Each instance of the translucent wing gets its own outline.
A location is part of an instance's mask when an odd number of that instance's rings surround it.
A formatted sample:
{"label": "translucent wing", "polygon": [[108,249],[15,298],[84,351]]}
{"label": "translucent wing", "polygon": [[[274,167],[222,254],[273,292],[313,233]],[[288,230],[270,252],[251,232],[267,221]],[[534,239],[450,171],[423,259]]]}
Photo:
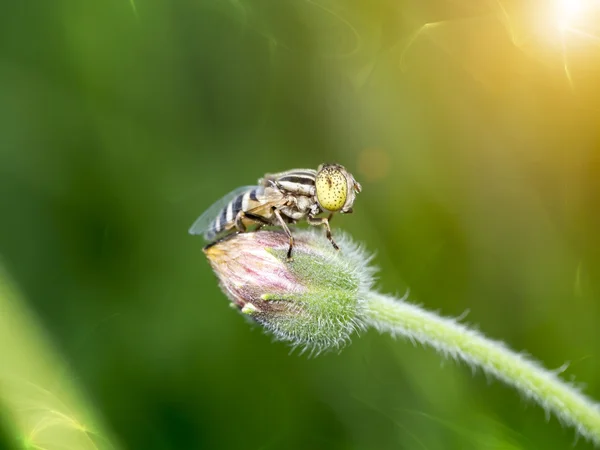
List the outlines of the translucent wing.
{"label": "translucent wing", "polygon": [[260,216],[266,218],[271,216],[271,210],[273,207],[277,207],[285,203],[285,194],[275,187],[262,188],[262,186],[257,189],[261,204],[244,212]]}
{"label": "translucent wing", "polygon": [[207,209],[202,214],[193,224],[189,229],[189,233],[193,235],[204,235],[211,234],[214,230],[214,220],[230,202],[240,195],[250,190],[257,188],[257,186],[243,186],[237,188],[224,196],[213,204]]}

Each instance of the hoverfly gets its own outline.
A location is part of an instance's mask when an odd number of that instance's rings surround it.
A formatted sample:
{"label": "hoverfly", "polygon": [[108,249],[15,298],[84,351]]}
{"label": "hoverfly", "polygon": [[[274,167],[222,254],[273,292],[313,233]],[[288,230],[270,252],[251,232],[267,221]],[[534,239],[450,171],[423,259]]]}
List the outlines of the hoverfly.
{"label": "hoverfly", "polygon": [[[203,235],[207,241],[213,241],[220,236],[224,236],[234,231],[246,232],[251,225],[258,225],[257,229],[266,226],[280,226],[289,238],[288,259],[291,259],[294,240],[288,225],[304,219],[311,225],[325,227],[327,237],[335,249],[339,249],[332,237],[329,222],[336,211],[345,214],[351,213],[356,194],[361,191],[361,186],[345,168],[338,164],[321,164],[317,170],[309,169],[296,169],[273,174],[267,174],[259,180],[257,185],[237,188],[209,207],[194,223],[188,231],[193,235]],[[329,217],[315,217],[324,212],[329,212]]]}

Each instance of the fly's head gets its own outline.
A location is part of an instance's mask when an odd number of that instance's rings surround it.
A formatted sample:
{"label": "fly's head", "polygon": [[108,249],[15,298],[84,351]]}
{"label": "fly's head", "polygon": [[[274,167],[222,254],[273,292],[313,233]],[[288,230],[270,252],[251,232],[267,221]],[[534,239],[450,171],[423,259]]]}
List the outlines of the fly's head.
{"label": "fly's head", "polygon": [[338,164],[324,164],[318,167],[315,185],[317,202],[322,209],[331,212],[350,213],[357,193],[361,192],[361,186],[347,170],[342,166]]}

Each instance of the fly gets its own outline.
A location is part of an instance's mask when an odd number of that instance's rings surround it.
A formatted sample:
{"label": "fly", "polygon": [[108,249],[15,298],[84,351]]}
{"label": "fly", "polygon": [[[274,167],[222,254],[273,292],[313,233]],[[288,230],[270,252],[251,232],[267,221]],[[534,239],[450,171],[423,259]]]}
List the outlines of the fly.
{"label": "fly", "polygon": [[[291,260],[294,239],[288,225],[304,220],[314,226],[324,226],[327,237],[335,249],[339,249],[332,237],[329,223],[334,213],[338,212],[344,214],[351,213],[356,194],[361,191],[361,186],[345,168],[338,164],[323,164],[317,169],[296,169],[273,174],[267,174],[259,180],[257,185],[240,187],[226,195],[206,210],[194,223],[188,231],[193,235],[203,235],[208,242],[236,231],[245,233],[251,225],[257,225],[257,229],[266,226],[280,226],[289,238],[289,248],[286,256]],[[329,213],[328,217],[317,217],[320,213]]]}

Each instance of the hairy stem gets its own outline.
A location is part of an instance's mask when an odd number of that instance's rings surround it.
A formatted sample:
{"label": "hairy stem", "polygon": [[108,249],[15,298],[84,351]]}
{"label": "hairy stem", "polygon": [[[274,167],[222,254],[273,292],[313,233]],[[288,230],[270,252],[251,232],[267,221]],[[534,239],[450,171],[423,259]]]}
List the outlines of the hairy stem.
{"label": "hairy stem", "polygon": [[372,292],[367,300],[366,322],[380,331],[403,336],[415,342],[428,345],[447,356],[462,360],[471,366],[478,367],[515,388],[524,395],[538,403],[547,411],[553,412],[561,421],[576,428],[581,435],[600,445],[600,407],[575,388],[561,380],[556,374],[543,368],[542,366],[511,350],[501,343],[489,339],[452,319],[442,317],[407,302]]}

